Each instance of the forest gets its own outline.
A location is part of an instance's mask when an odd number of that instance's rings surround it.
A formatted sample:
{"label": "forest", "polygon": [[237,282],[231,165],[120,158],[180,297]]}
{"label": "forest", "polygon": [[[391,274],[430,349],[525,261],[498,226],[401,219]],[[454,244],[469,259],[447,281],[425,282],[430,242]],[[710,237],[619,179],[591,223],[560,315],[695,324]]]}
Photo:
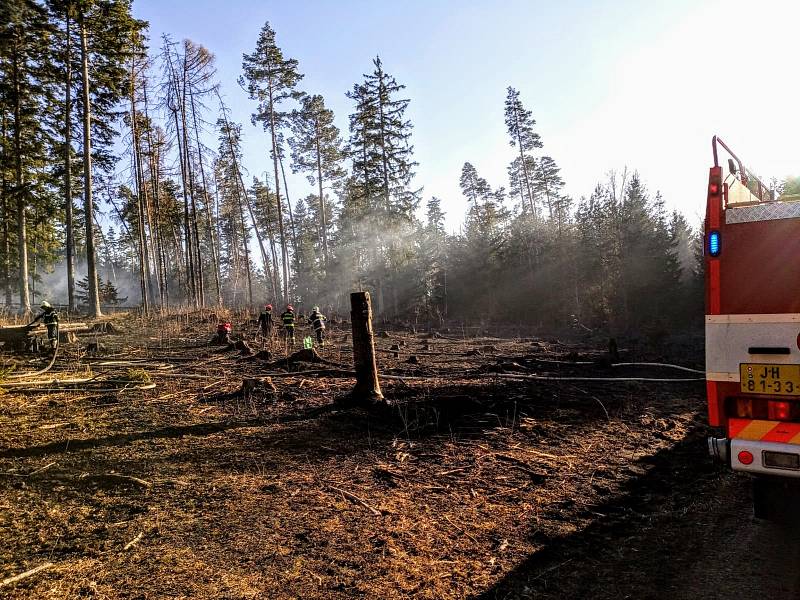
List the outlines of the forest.
{"label": "forest", "polygon": [[[697,326],[702,312],[702,264],[698,228],[677,211],[667,211],[664,199],[631,169],[613,173],[579,198],[567,196],[556,157],[548,156],[531,107],[536,102],[513,87],[496,91],[504,107],[509,159],[507,181],[490,182],[468,161],[456,178],[468,207],[456,232],[447,232],[441,198],[425,197],[424,182],[416,179],[412,123],[406,115],[411,93],[390,71],[391,57],[364,57],[363,65],[354,65],[347,130],[342,132],[321,94],[303,87],[302,57],[286,57],[268,21],[243,59],[238,81],[252,100],[252,122],[263,126],[271,168],[262,178],[249,174],[242,151],[242,124],[230,119],[212,53],[200,40],[148,39],[148,23],[133,18],[131,0],[9,0],[2,3],[0,52],[0,284],[7,311],[26,313],[43,298],[96,316],[111,305],[140,305],[145,313],[174,307],[255,306],[268,301],[345,312],[350,290],[370,290],[381,317],[419,323],[512,323],[535,327],[624,332]],[[306,175],[309,186],[295,190],[286,185],[288,172]]]}
{"label": "forest", "polygon": [[[364,598],[452,600],[800,597],[796,511],[800,493],[780,496],[800,470],[800,343],[794,246],[800,221],[800,176],[763,185],[718,137],[699,151],[710,109],[698,99],[694,52],[709,45],[708,14],[749,44],[724,49],[741,74],[791,52],[772,52],[779,20],[766,8],[747,7],[746,33],[739,12],[710,3],[532,2],[271,2],[189,3],[134,0],[0,0],[0,597],[12,599],[115,598]],[[775,94],[739,86],[730,98],[737,143],[763,135],[773,117],[782,127],[756,161],[771,163],[793,137]],[[757,508],[772,489],[789,525],[759,519]],[[664,142],[664,182],[636,140]],[[642,69],[652,69],[663,89],[642,90]],[[511,37],[516,29],[516,55],[488,42]],[[602,79],[613,111],[591,96]],[[537,77],[544,64],[559,75],[549,87]],[[707,213],[705,225],[671,207]],[[464,70],[456,86],[443,65]],[[749,105],[756,92],[765,110]]]}

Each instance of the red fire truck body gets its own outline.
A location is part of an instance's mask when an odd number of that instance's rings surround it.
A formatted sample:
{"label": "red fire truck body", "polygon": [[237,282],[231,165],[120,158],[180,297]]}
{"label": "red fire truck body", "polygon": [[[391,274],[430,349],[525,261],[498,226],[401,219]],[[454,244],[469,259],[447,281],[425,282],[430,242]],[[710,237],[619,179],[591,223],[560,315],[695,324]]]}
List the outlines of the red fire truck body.
{"label": "red fire truck body", "polygon": [[[731,465],[732,469],[765,478],[800,478],[800,197],[773,198],[773,194],[745,169],[741,162],[722,141],[715,137],[712,142],[715,165],[710,169],[705,225],[706,331],[706,374],[709,420],[711,425],[724,429],[726,437],[709,439],[709,452]],[[723,169],[718,159],[718,146],[729,152],[728,169]]]}

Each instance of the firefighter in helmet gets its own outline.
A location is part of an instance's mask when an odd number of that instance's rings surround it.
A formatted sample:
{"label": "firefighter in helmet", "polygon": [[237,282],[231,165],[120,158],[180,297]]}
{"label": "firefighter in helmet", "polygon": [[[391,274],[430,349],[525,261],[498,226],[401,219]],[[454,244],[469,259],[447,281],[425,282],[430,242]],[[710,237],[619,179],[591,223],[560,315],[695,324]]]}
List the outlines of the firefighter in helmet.
{"label": "firefighter in helmet", "polygon": [[52,349],[57,349],[58,341],[59,318],[57,312],[51,304],[47,301],[43,301],[40,306],[42,311],[27,327],[31,327],[40,321],[46,326],[48,339]]}
{"label": "firefighter in helmet", "polygon": [[318,342],[321,347],[325,346],[324,338],[325,324],[326,318],[320,311],[319,306],[314,306],[309,318],[316,336]]}
{"label": "firefighter in helmet", "polygon": [[272,304],[267,304],[262,312],[260,313],[258,321],[261,333],[265,337],[270,337],[272,332],[273,327]]}
{"label": "firefighter in helmet", "polygon": [[281,315],[284,331],[287,341],[293,345],[295,340],[294,332],[295,326],[295,315],[293,306],[290,303],[286,308],[285,312]]}

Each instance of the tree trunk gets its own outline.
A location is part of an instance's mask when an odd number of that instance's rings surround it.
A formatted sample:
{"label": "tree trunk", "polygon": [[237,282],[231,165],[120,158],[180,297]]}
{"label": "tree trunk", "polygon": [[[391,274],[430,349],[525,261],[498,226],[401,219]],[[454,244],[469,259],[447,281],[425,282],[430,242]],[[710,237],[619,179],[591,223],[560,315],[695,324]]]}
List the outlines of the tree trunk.
{"label": "tree trunk", "polygon": [[295,254],[297,257],[297,240],[296,229],[293,216],[293,211],[288,192],[288,186],[282,159],[279,155],[279,163],[284,186],[284,193],[286,197],[287,205],[287,211],[289,215],[290,226],[292,233],[292,246]]}
{"label": "tree trunk", "polygon": [[[244,216],[244,208],[242,204],[242,196],[237,192],[239,213],[242,230],[242,242],[244,253],[244,257],[246,265],[246,270],[248,289],[248,302],[251,306],[253,303],[252,277],[251,272],[251,263],[249,255],[248,238]],[[252,210],[245,194],[244,200],[247,204],[248,210]]]}
{"label": "tree trunk", "polygon": [[12,61],[12,75],[14,82],[14,137],[15,159],[15,183],[18,251],[18,269],[20,304],[20,311],[24,314],[29,314],[31,310],[28,282],[28,267],[26,221],[26,207],[24,186],[22,170],[21,127],[20,86],[19,58],[15,48]]}
{"label": "tree trunk", "polygon": [[181,114],[183,143],[189,187],[189,193],[191,209],[190,222],[190,233],[193,238],[193,247],[194,251],[193,258],[195,265],[196,287],[199,306],[201,307],[205,306],[204,288],[204,284],[198,226],[197,221],[197,209],[194,186],[194,181],[188,132],[187,127],[186,100],[186,91],[187,87],[186,78],[186,66],[184,58],[183,81],[181,99]]}
{"label": "tree trunk", "polygon": [[[533,195],[526,163],[525,160],[525,156],[523,148],[521,136],[519,134],[517,141],[519,145],[521,166],[523,172],[523,176],[528,195],[532,216],[536,219],[535,207],[533,199]],[[517,127],[517,132],[520,132],[520,125],[517,112],[515,110],[515,120]]]}
{"label": "tree trunk", "polygon": [[187,182],[184,161],[184,155],[180,137],[180,128],[177,113],[178,109],[172,109],[175,123],[176,133],[180,162],[180,167],[182,182],[182,189],[184,205],[184,240],[185,248],[184,257],[187,282],[187,303],[197,309],[196,283],[193,268],[192,236],[189,221],[189,202],[187,194]]}
{"label": "tree trunk", "polygon": [[319,202],[321,217],[322,238],[323,250],[323,257],[325,270],[327,274],[329,260],[327,236],[326,208],[323,193],[323,185],[321,159],[321,152],[319,142],[319,135],[318,126],[315,125],[315,138],[318,186],[319,192]]}
{"label": "tree trunk", "polygon": [[83,134],[84,142],[83,146],[84,178],[84,208],[86,224],[86,242],[89,314],[94,317],[102,316],[100,305],[93,228],[93,214],[91,156],[91,111],[89,90],[88,55],[88,46],[85,20],[83,14],[79,12],[79,23],[81,46],[82,78],[83,108]]}
{"label": "tree trunk", "polygon": [[154,216],[150,217],[150,209],[148,205],[148,222],[151,233],[151,241],[154,245],[153,253],[156,257],[157,282],[159,289],[160,305],[162,310],[168,302],[167,283],[168,274],[166,268],[165,251],[160,223],[160,207],[159,190],[160,168],[160,155],[153,142],[152,127],[149,117],[147,94],[147,87],[145,84],[143,91],[145,118],[147,122],[147,141],[149,153],[149,164],[152,192]]}
{"label": "tree trunk", "polygon": [[[247,196],[247,191],[244,184],[242,174],[238,164],[231,133],[231,129],[225,113],[225,108],[220,96],[219,98],[222,108],[223,119],[225,124],[226,136],[231,157],[237,178],[237,197],[240,210],[246,205],[248,213],[252,223],[261,254],[266,277],[269,277],[269,262],[260,232],[251,205]],[[250,270],[249,251],[247,246],[248,238],[244,221],[242,219],[242,232],[244,239],[244,246],[247,259],[249,300],[253,304],[252,285]]]}
{"label": "tree trunk", "polygon": [[354,360],[357,382],[351,394],[352,399],[358,402],[373,402],[383,400],[378,377],[372,320],[372,312],[370,296],[368,292],[355,292],[350,294]]}
{"label": "tree trunk", "polygon": [[139,144],[139,134],[137,124],[135,93],[135,55],[131,56],[130,88],[132,152],[136,197],[137,197],[138,221],[137,231],[140,268],[140,283],[142,308],[145,315],[149,314],[151,287],[149,261],[146,238],[144,202],[143,197],[145,190],[143,172],[141,165],[141,156]]}
{"label": "tree trunk", "polygon": [[285,235],[279,186],[278,160],[278,156],[276,132],[276,127],[274,115],[274,103],[271,82],[268,88],[269,97],[270,123],[271,141],[272,147],[274,174],[275,192],[280,241],[282,254],[283,276],[283,287],[284,301],[287,305],[289,301],[289,273],[288,252]]}
{"label": "tree trunk", "polygon": [[72,151],[71,142],[71,129],[72,125],[71,116],[72,107],[71,98],[72,73],[71,69],[72,63],[70,23],[71,3],[67,3],[65,19],[66,23],[65,94],[65,132],[64,136],[65,152],[65,172],[64,176],[65,186],[65,203],[66,255],[68,306],[69,312],[74,312],[76,308],[75,301],[75,270],[74,227],[72,192],[71,156]]}
{"label": "tree trunk", "polygon": [[190,100],[199,164],[205,200],[206,223],[211,250],[213,263],[212,268],[214,276],[217,300],[217,305],[221,307],[223,303],[222,297],[219,256],[215,239],[211,216],[211,204],[208,192],[208,188],[203,161],[202,148],[199,133],[198,121],[195,107],[194,96],[190,88]]}
{"label": "tree trunk", "polygon": [[[5,303],[9,310],[13,302],[11,282],[11,250],[9,224],[12,217],[9,205],[9,182],[6,178],[6,173],[5,169],[0,169],[0,195],[2,195],[2,247],[3,251],[2,266],[2,277],[4,289]],[[0,132],[2,139],[7,139],[7,119],[5,108],[3,108],[2,117],[2,129]]]}

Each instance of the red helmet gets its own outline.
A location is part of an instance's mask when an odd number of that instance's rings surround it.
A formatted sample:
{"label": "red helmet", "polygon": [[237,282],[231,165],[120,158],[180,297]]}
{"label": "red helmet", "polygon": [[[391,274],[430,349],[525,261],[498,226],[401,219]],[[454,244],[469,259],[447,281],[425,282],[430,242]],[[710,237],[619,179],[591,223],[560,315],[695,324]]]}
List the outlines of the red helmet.
{"label": "red helmet", "polygon": [[272,310],[273,307],[272,304],[267,304],[265,307],[266,310]]}
{"label": "red helmet", "polygon": [[288,312],[289,311],[293,311],[294,310],[292,305],[291,304],[287,305],[287,307]]}

